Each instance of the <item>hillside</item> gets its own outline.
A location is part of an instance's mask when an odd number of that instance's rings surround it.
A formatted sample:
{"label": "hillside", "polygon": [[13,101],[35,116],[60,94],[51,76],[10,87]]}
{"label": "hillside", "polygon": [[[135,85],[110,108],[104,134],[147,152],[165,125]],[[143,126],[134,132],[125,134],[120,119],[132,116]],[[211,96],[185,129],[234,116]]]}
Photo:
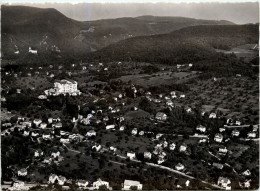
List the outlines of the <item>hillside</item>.
{"label": "hillside", "polygon": [[[4,57],[9,58],[14,58],[22,56],[28,53],[29,46],[37,49],[39,54],[43,52],[54,52],[58,54],[65,54],[69,53],[80,54],[85,54],[105,47],[116,42],[138,36],[143,36],[168,33],[185,27],[199,25],[217,25],[234,24],[227,21],[221,21],[199,20],[190,18],[176,17],[164,17],[144,16],[133,18],[123,18],[102,20],[81,22],[70,19],[54,9],[42,9],[33,7],[19,6],[5,6],[3,5],[1,10],[2,26],[2,49]],[[19,50],[19,54],[15,56],[14,52]]]}
{"label": "hillside", "polygon": [[92,54],[94,59],[115,60],[129,60],[153,62],[160,62],[169,64],[173,64],[199,61],[213,56],[217,54],[215,49],[223,49],[227,50],[233,47],[249,43],[258,43],[258,25],[205,25],[203,26],[194,26],[188,27],[166,34],[137,37],[118,42],[102,49]]}

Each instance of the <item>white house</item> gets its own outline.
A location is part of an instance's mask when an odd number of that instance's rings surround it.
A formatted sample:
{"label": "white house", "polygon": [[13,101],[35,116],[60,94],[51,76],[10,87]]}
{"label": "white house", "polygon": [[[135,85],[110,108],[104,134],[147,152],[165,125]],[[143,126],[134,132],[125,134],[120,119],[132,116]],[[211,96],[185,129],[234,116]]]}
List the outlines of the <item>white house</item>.
{"label": "white house", "polygon": [[65,181],[66,183],[66,178],[62,176],[59,176],[58,179],[58,184],[60,185],[64,185]]}
{"label": "white house", "polygon": [[144,158],[149,159],[151,159],[152,155],[150,152],[144,152]]}
{"label": "white house", "polygon": [[158,164],[162,164],[164,161],[165,163],[165,161],[164,157],[159,156],[159,158],[157,162]]}
{"label": "white house", "polygon": [[231,190],[231,184],[230,186],[231,182],[228,178],[220,177],[219,176],[217,184],[222,187],[223,187],[227,190]]}
{"label": "white house", "polygon": [[45,129],[47,126],[47,124],[45,123],[41,123],[40,126],[41,129]]}
{"label": "white house", "polygon": [[43,163],[47,164],[51,164],[52,160],[52,158],[48,157],[44,159],[43,162]]}
{"label": "white house", "polygon": [[242,122],[237,120],[235,123],[235,124],[239,126],[243,123]]}
{"label": "white house", "polygon": [[216,118],[217,117],[216,113],[211,113],[209,116],[209,118]]}
{"label": "white house", "polygon": [[7,190],[15,191],[26,190],[30,189],[26,187],[25,186],[23,181],[16,181],[14,182],[12,187],[8,187],[10,188]]}
{"label": "white house", "polygon": [[145,135],[144,134],[144,131],[140,131],[139,134],[141,136]]}
{"label": "white house", "polygon": [[27,176],[28,173],[26,168],[25,168],[18,170],[18,176]]}
{"label": "white house", "polygon": [[142,190],[143,185],[138,181],[129,180],[125,180],[122,186],[123,187],[122,190],[132,190],[133,187],[137,188],[137,190]]}
{"label": "white house", "polygon": [[43,134],[42,137],[44,140],[48,140],[51,139],[51,135],[47,133],[45,134]]}
{"label": "white house", "polygon": [[251,174],[250,170],[248,169],[241,174],[245,176],[250,176]]}
{"label": "white house", "polygon": [[123,126],[121,126],[119,130],[122,131],[124,131],[125,127]]}
{"label": "white house", "polygon": [[134,128],[131,132],[132,135],[137,135],[138,131],[137,132],[137,128]]}
{"label": "white house", "polygon": [[180,98],[185,98],[185,96],[186,95],[182,94],[181,93]]}
{"label": "white house", "polygon": [[224,132],[225,130],[225,128],[221,127],[219,128],[219,132]]}
{"label": "white house", "polygon": [[187,147],[187,145],[186,144],[182,144],[179,148],[179,151],[182,152],[186,151]]}
{"label": "white house", "polygon": [[190,180],[187,180],[185,183],[186,187],[188,187],[190,183]]}
{"label": "white house", "polygon": [[28,136],[30,133],[30,132],[25,130],[23,134],[24,136]]}
{"label": "white house", "polygon": [[220,146],[219,151],[220,154],[224,154],[224,156],[227,152],[228,151],[226,147],[221,147]]}
{"label": "white house", "polygon": [[249,180],[248,180],[244,182],[244,186],[245,188],[249,188],[250,186],[251,179]]}
{"label": "white house", "polygon": [[174,107],[174,102],[173,104],[172,100],[167,100],[166,103],[166,105],[170,107]]}
{"label": "white house", "polygon": [[93,182],[93,188],[99,190],[100,185],[101,186],[105,186],[108,190],[109,188],[109,182],[104,181],[99,178],[97,181]]}
{"label": "white house", "polygon": [[38,150],[36,150],[34,154],[34,157],[38,157],[43,155],[43,152]]}
{"label": "white house", "polygon": [[180,163],[178,163],[175,167],[176,170],[183,170],[184,169],[184,165]]}
{"label": "white house", "polygon": [[45,100],[43,99],[47,99],[47,96],[43,95],[41,95],[37,97],[39,98],[37,99]]}
{"label": "white house", "polygon": [[34,50],[30,47],[29,46],[29,51],[28,52],[33,54],[37,54],[37,50]]}
{"label": "white house", "polygon": [[165,142],[164,140],[163,145],[164,148],[168,146],[168,142],[166,140]]}
{"label": "white house", "polygon": [[60,155],[60,151],[56,151],[58,152],[52,152],[51,155],[53,158],[59,157]]}
{"label": "white house", "polygon": [[188,113],[192,112],[192,109],[191,108],[187,108],[186,111]]}
{"label": "white house", "polygon": [[159,133],[156,135],[156,139],[158,139],[164,135],[160,133]]}
{"label": "white house", "polygon": [[92,146],[92,149],[95,149],[98,153],[100,151],[101,147],[101,145],[96,145]]}
{"label": "white house", "polygon": [[49,179],[48,183],[54,184],[57,179],[57,183],[59,178],[56,174],[52,174],[49,176]]}
{"label": "white house", "polygon": [[197,130],[204,133],[206,131],[206,127],[202,125],[198,125],[196,128],[196,130]]}
{"label": "white house", "polygon": [[157,120],[165,121],[167,119],[167,115],[165,113],[159,112],[158,112],[155,117]]}
{"label": "white house", "polygon": [[175,143],[171,143],[169,146],[170,151],[171,150],[175,150],[176,144]]}
{"label": "white house", "polygon": [[256,133],[254,132],[250,132],[247,134],[248,138],[255,138],[256,137]]}
{"label": "white house", "polygon": [[214,140],[217,142],[221,143],[223,139],[223,135],[219,133],[215,134]]}
{"label": "white house", "polygon": [[40,124],[41,122],[42,124],[42,120],[40,119],[34,119],[33,123],[38,127]]}
{"label": "white house", "polygon": [[135,158],[136,158],[136,157],[135,153],[131,152],[127,152],[127,158],[128,156],[131,160]]}
{"label": "white house", "polygon": [[107,125],[106,128],[106,130],[113,129],[115,128],[115,125]]}
{"label": "white house", "polygon": [[87,132],[87,136],[89,137],[94,136],[96,136],[96,131],[92,130],[91,130]]}
{"label": "white house", "polygon": [[111,146],[110,147],[109,149],[112,151],[116,152],[117,149],[115,147]]}
{"label": "white house", "polygon": [[65,138],[60,138],[60,142],[64,144],[66,144],[70,142],[70,140]]}
{"label": "white house", "polygon": [[253,125],[253,132],[256,132],[258,130],[259,126],[259,124],[255,125]]}
{"label": "white house", "polygon": [[53,121],[53,118],[48,118],[48,122],[50,125]]}

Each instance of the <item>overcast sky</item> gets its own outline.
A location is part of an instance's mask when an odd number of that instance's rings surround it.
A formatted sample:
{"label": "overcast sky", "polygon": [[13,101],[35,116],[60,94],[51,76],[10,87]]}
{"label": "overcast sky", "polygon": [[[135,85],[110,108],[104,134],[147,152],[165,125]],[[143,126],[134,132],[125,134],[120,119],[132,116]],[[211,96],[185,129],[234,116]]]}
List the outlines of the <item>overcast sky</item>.
{"label": "overcast sky", "polygon": [[232,3],[199,3],[194,3],[81,3],[77,4],[61,3],[30,4],[25,4],[32,6],[46,8],[54,8],[61,12],[68,17],[78,20],[84,21],[89,20],[105,19],[109,18],[130,17],[134,17],[143,15],[166,16],[179,16],[195,18],[199,19],[222,20],[228,20],[238,24],[253,23],[259,22],[259,2]]}

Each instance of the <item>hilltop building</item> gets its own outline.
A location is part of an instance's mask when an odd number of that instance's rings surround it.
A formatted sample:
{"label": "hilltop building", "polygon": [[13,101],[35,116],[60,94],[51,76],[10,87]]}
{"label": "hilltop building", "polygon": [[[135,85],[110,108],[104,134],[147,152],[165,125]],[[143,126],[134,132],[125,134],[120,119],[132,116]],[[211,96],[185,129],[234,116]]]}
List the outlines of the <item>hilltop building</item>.
{"label": "hilltop building", "polygon": [[62,94],[64,95],[68,94],[74,96],[80,95],[81,93],[77,88],[77,82],[72,80],[68,80],[62,79],[64,80],[59,80],[54,82],[54,88],[48,89],[50,90],[45,90],[45,94],[48,95],[54,95],[54,96]]}

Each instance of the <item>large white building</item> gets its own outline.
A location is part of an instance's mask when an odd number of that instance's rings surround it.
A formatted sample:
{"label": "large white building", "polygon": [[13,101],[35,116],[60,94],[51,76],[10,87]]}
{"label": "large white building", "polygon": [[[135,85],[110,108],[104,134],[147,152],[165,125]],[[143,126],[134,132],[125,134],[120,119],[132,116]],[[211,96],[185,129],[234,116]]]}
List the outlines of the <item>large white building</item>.
{"label": "large white building", "polygon": [[68,80],[63,80],[65,79],[57,81],[54,84],[54,88],[55,88],[57,93],[60,94],[68,93],[70,94],[77,93],[80,91],[77,88],[77,83],[76,81]]}
{"label": "large white building", "polygon": [[45,91],[46,96],[47,95],[56,95],[64,94],[74,95],[72,96],[80,95],[81,93],[77,88],[78,83],[75,81],[71,80],[67,80],[63,79],[64,80],[59,80],[54,82],[54,88]]}

